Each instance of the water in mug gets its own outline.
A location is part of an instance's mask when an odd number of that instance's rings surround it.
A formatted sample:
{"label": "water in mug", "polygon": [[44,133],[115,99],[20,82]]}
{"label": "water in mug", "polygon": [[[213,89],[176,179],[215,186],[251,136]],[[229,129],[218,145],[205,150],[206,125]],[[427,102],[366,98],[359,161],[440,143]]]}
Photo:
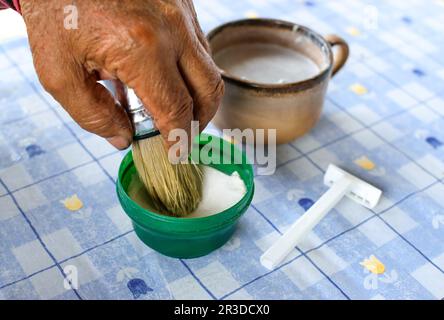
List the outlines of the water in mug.
{"label": "water in mug", "polygon": [[249,43],[247,44],[239,44],[228,47],[215,54],[215,60],[217,65],[228,73],[242,79],[264,84],[282,84],[302,81],[313,77],[319,74],[320,70],[317,64],[307,56],[295,50],[280,45],[260,43]]}

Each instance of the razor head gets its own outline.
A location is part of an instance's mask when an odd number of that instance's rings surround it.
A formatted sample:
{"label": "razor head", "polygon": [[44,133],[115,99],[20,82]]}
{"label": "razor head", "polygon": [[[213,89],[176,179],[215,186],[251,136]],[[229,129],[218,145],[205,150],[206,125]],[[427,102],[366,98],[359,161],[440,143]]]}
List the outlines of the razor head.
{"label": "razor head", "polygon": [[378,203],[382,194],[381,190],[366,182],[347,172],[332,164],[330,164],[324,176],[324,184],[330,187],[335,183],[342,179],[348,179],[352,182],[350,188],[346,194],[349,198],[362,205],[370,209],[374,208]]}

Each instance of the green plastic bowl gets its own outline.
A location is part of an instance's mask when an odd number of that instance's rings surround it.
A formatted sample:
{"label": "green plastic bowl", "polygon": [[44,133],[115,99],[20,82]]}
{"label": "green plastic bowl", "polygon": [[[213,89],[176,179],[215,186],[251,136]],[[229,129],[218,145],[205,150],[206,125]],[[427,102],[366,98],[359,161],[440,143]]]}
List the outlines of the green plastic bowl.
{"label": "green plastic bowl", "polygon": [[198,147],[190,157],[229,175],[237,171],[246,185],[247,191],[243,198],[232,207],[222,212],[199,218],[179,218],[161,215],[143,208],[131,199],[127,193],[131,180],[137,174],[130,151],[123,159],[119,169],[118,180],[116,186],[118,197],[123,209],[132,221],[137,236],[147,245],[153,249],[167,256],[178,258],[193,258],[206,255],[225,244],[233,234],[238,220],[248,208],[252,200],[254,192],[254,177],[252,167],[244,153],[232,144],[220,138],[202,133],[198,139]]}

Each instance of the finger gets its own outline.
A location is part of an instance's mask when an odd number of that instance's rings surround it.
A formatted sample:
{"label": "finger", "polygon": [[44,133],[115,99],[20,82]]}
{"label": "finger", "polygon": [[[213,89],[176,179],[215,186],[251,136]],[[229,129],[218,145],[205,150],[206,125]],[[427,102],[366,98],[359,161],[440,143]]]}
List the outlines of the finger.
{"label": "finger", "polygon": [[200,42],[197,39],[189,41],[194,43],[187,46],[179,62],[180,69],[183,77],[185,80],[193,98],[194,104],[194,116],[195,120],[199,121],[200,129],[203,130],[208,124],[214,116],[220,104],[224,91],[224,84],[219,71],[212,59]]}
{"label": "finger", "polygon": [[87,73],[92,74],[97,74],[98,78],[101,80],[114,80],[117,78],[110,72],[100,67],[100,65],[94,61],[90,60],[87,60],[84,64],[84,68],[85,68]]}
{"label": "finger", "polygon": [[53,95],[56,100],[60,103],[76,122],[84,129],[105,138],[114,146],[119,149],[125,149],[131,144],[132,138],[132,131],[131,124],[127,115],[123,108],[119,105],[108,90],[96,81],[99,79],[93,74],[87,73],[85,69],[74,63],[63,63],[63,70],[52,70],[41,77],[42,83],[46,90]]}
{"label": "finger", "polygon": [[192,16],[192,21],[197,38],[204,48],[206,52],[210,54],[211,52],[210,46],[202,29],[198,21],[198,19],[196,11],[192,0],[188,0],[184,3]]}
{"label": "finger", "polygon": [[99,74],[100,79],[103,80],[115,80],[115,78],[112,74],[105,70],[102,69],[97,71]]}
{"label": "finger", "polygon": [[140,51],[136,52],[122,64],[122,68],[118,70],[119,75],[119,79],[135,90],[137,96],[141,99],[145,106],[153,117],[156,126],[159,130],[167,143],[167,147],[173,144],[177,141],[168,141],[169,132],[175,129],[184,129],[190,141],[191,123],[193,119],[193,100],[179,71],[173,54],[169,54],[168,51],[152,50],[147,58],[147,48],[141,48]]}

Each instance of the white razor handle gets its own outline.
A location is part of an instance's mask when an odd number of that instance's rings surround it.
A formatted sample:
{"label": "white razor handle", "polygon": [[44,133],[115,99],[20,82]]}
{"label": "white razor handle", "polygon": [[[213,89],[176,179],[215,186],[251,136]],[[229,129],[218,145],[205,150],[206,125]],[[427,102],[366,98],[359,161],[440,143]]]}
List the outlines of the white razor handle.
{"label": "white razor handle", "polygon": [[[330,165],[325,176],[324,182],[331,187],[318,201],[311,206],[309,210],[292,225],[277,242],[274,243],[260,258],[261,264],[268,269],[271,270],[280,264],[291,251],[325,216],[342,198],[346,195],[357,201],[372,207],[378,203],[381,194],[380,190],[336,167],[337,166]],[[364,192],[361,196],[360,192]]]}

